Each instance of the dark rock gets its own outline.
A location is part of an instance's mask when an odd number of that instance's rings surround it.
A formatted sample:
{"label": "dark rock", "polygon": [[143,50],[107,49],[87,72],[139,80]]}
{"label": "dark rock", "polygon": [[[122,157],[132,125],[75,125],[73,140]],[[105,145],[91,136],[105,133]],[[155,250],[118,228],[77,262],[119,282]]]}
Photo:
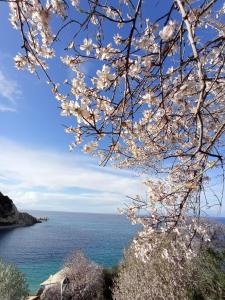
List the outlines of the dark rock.
{"label": "dark rock", "polygon": [[4,195],[0,192],[0,226],[3,225],[11,225],[15,224],[18,219],[19,215],[19,213],[16,207],[13,202],[9,197]]}
{"label": "dark rock", "polygon": [[24,212],[20,212],[22,213],[19,213],[19,222],[20,224],[24,224],[28,226],[32,225],[36,223],[40,223],[41,222],[36,219],[36,218],[29,214]]}
{"label": "dark rock", "polygon": [[13,202],[9,197],[4,195],[0,192],[0,227],[7,226],[17,226],[15,225],[22,226],[28,226],[32,225],[36,223],[41,223],[36,218],[26,213],[19,212]]}

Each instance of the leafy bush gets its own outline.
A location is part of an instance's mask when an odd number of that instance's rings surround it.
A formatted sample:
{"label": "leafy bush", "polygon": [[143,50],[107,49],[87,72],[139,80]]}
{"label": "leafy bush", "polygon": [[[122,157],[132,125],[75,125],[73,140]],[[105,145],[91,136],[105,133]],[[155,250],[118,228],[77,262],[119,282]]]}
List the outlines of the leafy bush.
{"label": "leafy bush", "polygon": [[2,260],[0,260],[0,300],[21,300],[25,299],[28,294],[28,287],[24,276],[14,265],[10,264],[4,264]]}
{"label": "leafy bush", "polygon": [[203,250],[198,257],[194,258],[192,262],[192,273],[191,271],[192,278],[192,282],[191,280],[192,285],[188,290],[188,295],[189,299],[194,300],[200,300],[202,299],[206,300],[210,300],[225,299],[225,270],[224,272],[225,251],[219,253],[209,248]]}

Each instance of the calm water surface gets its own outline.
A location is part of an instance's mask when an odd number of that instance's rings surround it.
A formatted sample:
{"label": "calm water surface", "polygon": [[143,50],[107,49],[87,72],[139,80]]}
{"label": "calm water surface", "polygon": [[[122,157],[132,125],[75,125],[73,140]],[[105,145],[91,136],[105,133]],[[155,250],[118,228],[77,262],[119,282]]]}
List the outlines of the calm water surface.
{"label": "calm water surface", "polygon": [[62,265],[65,258],[68,254],[77,249],[83,250],[88,257],[101,265],[110,267],[117,264],[122,257],[124,249],[137,231],[139,227],[131,225],[127,219],[123,216],[113,215],[76,213],[46,212],[32,211],[31,214],[38,217],[48,215],[49,221],[29,227],[18,228],[14,229],[0,230],[0,256],[5,261],[15,263],[25,274],[31,291],[38,289],[41,282],[48,278],[50,274],[54,274]]}

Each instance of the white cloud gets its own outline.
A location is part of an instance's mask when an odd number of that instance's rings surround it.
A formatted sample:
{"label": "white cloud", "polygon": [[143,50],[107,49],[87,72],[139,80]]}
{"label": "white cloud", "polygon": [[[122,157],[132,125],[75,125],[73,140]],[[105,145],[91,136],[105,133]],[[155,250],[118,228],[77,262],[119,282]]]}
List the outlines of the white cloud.
{"label": "white cloud", "polygon": [[133,196],[143,190],[143,186],[139,178],[132,176],[126,171],[97,167],[96,164],[87,157],[73,153],[58,153],[54,151],[32,149],[23,145],[19,145],[11,141],[0,138],[1,149],[0,162],[0,190],[12,197],[18,205],[24,209],[32,209],[68,210],[85,211],[101,211],[113,212],[119,207],[123,206],[127,195]]}
{"label": "white cloud", "polygon": [[[126,196],[134,196],[139,193],[145,196],[146,191],[144,186],[141,182],[141,178],[133,177],[130,171],[116,170],[109,167],[105,168],[100,167],[87,156],[79,155],[76,151],[71,153],[61,153],[53,150],[33,149],[29,146],[21,145],[9,140],[0,137],[1,152],[0,159],[0,191],[10,196],[15,202],[20,209],[33,209],[63,211],[92,212],[104,212],[111,213],[116,212],[117,208],[123,207],[128,200]],[[202,208],[206,215],[225,215],[225,208],[217,205],[208,210],[205,206]],[[217,177],[215,180],[210,183],[210,188],[219,194],[222,186]],[[213,205],[214,194],[208,190],[206,192],[209,204]]]}
{"label": "white cloud", "polygon": [[0,112],[11,111],[11,112],[16,111],[15,105],[16,107],[16,101],[22,94],[22,92],[16,80],[11,79],[8,77],[0,70]]}
{"label": "white cloud", "polygon": [[0,112],[8,112],[6,111],[10,112],[14,112],[17,110],[15,108],[3,105],[0,103]]}
{"label": "white cloud", "polygon": [[78,194],[74,194],[47,192],[40,192],[30,191],[20,192],[10,190],[8,194],[14,201],[20,210],[29,210],[65,211],[86,212],[95,213],[93,212],[108,213],[115,213],[117,208],[123,206],[122,198],[117,194],[110,193],[88,192]]}

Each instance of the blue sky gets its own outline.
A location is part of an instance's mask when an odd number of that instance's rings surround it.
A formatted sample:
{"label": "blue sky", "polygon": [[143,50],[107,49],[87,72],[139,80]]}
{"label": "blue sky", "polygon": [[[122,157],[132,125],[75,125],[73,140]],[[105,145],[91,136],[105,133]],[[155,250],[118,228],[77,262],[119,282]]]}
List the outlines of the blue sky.
{"label": "blue sky", "polygon": [[[1,149],[0,162],[0,191],[10,196],[20,209],[60,210],[64,211],[97,212],[115,213],[118,207],[122,207],[127,200],[126,195],[133,196],[140,193],[145,194],[144,187],[139,179],[129,172],[122,170],[116,170],[109,167],[105,168],[98,167],[97,162],[79,151],[69,152],[68,146],[73,137],[64,133],[63,124],[69,124],[66,118],[61,117],[57,102],[43,79],[40,80],[27,72],[17,71],[14,66],[13,58],[20,49],[20,41],[18,32],[13,30],[8,20],[7,4],[1,2],[0,18],[1,22],[0,31],[0,145]],[[214,208],[213,214],[217,213],[218,209]],[[155,11],[158,13],[163,9],[159,8]],[[52,71],[54,72],[54,65]]]}
{"label": "blue sky", "polygon": [[115,213],[118,208],[124,205],[127,200],[126,196],[138,193],[143,188],[137,178],[126,171],[115,170],[109,167],[105,168],[98,167],[97,162],[78,151],[70,152],[68,146],[71,141],[72,137],[65,134],[62,125],[66,123],[66,119],[61,117],[57,103],[45,82],[26,72],[17,71],[14,66],[13,56],[20,50],[18,32],[12,29],[9,23],[6,5],[1,4],[0,17],[1,22],[0,31],[0,145],[1,149],[0,162],[0,191],[10,196],[20,209],[30,209],[53,210]]}

